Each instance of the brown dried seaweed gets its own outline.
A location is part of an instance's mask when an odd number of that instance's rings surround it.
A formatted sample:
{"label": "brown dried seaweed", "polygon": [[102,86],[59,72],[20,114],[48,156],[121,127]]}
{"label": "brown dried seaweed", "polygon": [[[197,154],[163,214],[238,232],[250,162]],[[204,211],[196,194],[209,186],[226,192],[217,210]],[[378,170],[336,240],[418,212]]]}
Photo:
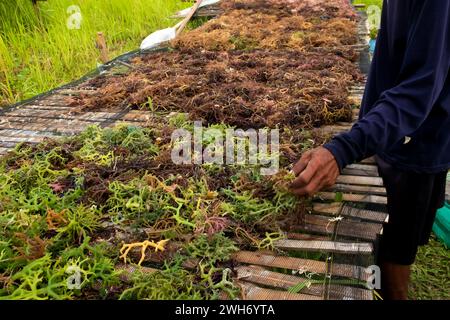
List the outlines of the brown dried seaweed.
{"label": "brown dried seaweed", "polygon": [[179,111],[189,113],[192,120],[203,120],[209,123],[223,123],[243,128],[275,127],[284,125],[301,126],[318,126],[351,119],[351,104],[347,99],[349,86],[360,80],[360,75],[356,66],[347,60],[332,54],[304,53],[292,50],[278,50],[232,51],[226,52],[187,50],[180,52],[150,54],[135,61],[136,69],[127,75],[111,77],[93,94],[73,98],[72,104],[79,106],[81,110],[96,110],[131,105],[139,108],[150,98],[155,111]]}

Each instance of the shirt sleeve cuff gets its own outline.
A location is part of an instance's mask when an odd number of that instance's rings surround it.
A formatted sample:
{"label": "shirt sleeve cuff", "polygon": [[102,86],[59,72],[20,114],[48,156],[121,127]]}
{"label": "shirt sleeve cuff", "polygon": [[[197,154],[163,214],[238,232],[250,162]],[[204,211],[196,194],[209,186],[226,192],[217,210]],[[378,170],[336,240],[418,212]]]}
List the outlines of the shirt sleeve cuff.
{"label": "shirt sleeve cuff", "polygon": [[348,165],[354,162],[354,159],[352,159],[352,154],[351,152],[347,152],[345,151],[346,147],[339,139],[335,138],[333,140],[327,143],[323,146],[325,148],[332,153],[335,158],[339,168],[340,172]]}

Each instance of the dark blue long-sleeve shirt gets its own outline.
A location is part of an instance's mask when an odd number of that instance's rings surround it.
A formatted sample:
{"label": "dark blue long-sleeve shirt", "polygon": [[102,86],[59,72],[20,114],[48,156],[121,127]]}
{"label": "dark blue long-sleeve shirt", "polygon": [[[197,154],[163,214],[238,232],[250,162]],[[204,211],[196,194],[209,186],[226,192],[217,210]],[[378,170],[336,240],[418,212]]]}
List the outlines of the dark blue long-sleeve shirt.
{"label": "dark blue long-sleeve shirt", "polygon": [[349,132],[337,136],[325,146],[335,157],[341,170],[347,165],[376,154],[388,162],[399,168],[419,172],[434,173],[450,169],[450,0],[385,0],[382,16],[382,22],[360,113],[360,119]]}

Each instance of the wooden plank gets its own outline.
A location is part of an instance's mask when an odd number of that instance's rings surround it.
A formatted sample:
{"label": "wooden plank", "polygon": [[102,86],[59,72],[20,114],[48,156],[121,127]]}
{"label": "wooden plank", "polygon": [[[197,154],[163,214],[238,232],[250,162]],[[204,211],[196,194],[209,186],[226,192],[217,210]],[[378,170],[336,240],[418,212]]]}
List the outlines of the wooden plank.
{"label": "wooden plank", "polygon": [[328,289],[328,297],[325,298],[328,300],[366,300],[370,301],[373,300],[373,292],[370,290],[352,286],[348,285],[335,285],[331,284]]}
{"label": "wooden plank", "polygon": [[30,117],[53,118],[60,118],[60,117],[64,118],[71,117],[75,115],[91,114],[90,115],[96,114],[101,115],[105,115],[104,118],[108,118],[113,117],[116,113],[96,112],[91,112],[79,113],[74,110],[64,110],[54,108],[50,109],[20,109],[13,111],[7,113],[6,116],[11,117]]}
{"label": "wooden plank", "polygon": [[58,94],[63,95],[72,96],[89,95],[93,95],[97,93],[97,90],[90,89],[70,88],[66,89],[63,89],[58,91]]}
{"label": "wooden plank", "polygon": [[[233,255],[233,259],[237,262],[246,264],[263,266],[273,268],[279,268],[291,270],[301,273],[308,273],[327,274],[328,266],[326,262],[281,256],[275,256],[263,254],[257,252],[241,251]],[[331,266],[330,273],[335,276],[344,277],[361,280],[367,280],[368,276],[362,267],[342,264],[332,264]]]}
{"label": "wooden plank", "polygon": [[337,182],[337,183],[342,184],[364,185],[373,186],[377,186],[381,187],[384,185],[383,182],[382,178],[378,177],[368,177],[360,176],[346,175],[342,175],[338,177]]}
{"label": "wooden plank", "polygon": [[[32,124],[44,124],[48,126],[72,126],[75,124],[86,125],[90,125],[94,122],[101,122],[101,119],[96,119],[88,120],[76,118],[72,119],[63,117],[50,119],[48,118],[36,118],[14,117],[3,117],[0,121],[0,123],[4,122],[5,123],[10,123],[11,125]],[[29,130],[33,130],[26,127],[23,129]]]}
{"label": "wooden plank", "polygon": [[86,126],[75,128],[51,127],[38,124],[36,125],[30,124],[26,125],[13,126],[15,127],[9,126],[11,127],[5,126],[0,124],[0,129],[5,129],[12,128],[19,129],[28,128],[33,130],[37,130],[48,131],[56,135],[73,135],[79,133],[85,129],[88,127]]}
{"label": "wooden plank", "polygon": [[340,214],[343,216],[346,216],[360,219],[365,220],[372,221],[380,223],[384,223],[388,221],[388,219],[389,215],[387,213],[364,209],[355,208],[351,206],[346,204],[347,205],[344,205],[342,210]]}
{"label": "wooden plank", "polygon": [[13,149],[14,148],[10,148],[0,147],[0,155],[3,155],[7,153]]}
{"label": "wooden plank", "polygon": [[14,111],[21,110],[26,110],[43,111],[54,111],[67,112],[74,111],[77,109],[76,108],[68,106],[64,106],[56,105],[52,106],[40,105],[26,105],[12,110],[10,111],[16,110]]}
{"label": "wooden plank", "polygon": [[59,110],[54,108],[52,109],[35,109],[21,108],[19,109],[13,110],[5,114],[4,116],[11,117],[26,117],[45,116],[49,117],[54,116],[58,116],[67,112],[67,111],[63,110]]}
{"label": "wooden plank", "polygon": [[111,120],[111,119],[118,120],[123,120],[141,122],[149,121],[151,114],[147,112],[133,113],[128,113],[122,116],[118,113],[108,112],[90,112],[78,113],[62,112],[58,110],[23,110],[10,112],[4,115],[3,120],[11,122],[30,122],[37,123],[36,119],[55,120],[70,120],[93,121],[97,122]]}
{"label": "wooden plank", "polygon": [[274,246],[279,249],[286,250],[298,251],[313,252],[321,252],[336,253],[352,255],[368,255],[373,253],[373,245],[370,243],[361,243],[339,242],[335,241],[299,240],[295,240],[283,239],[275,242]]}
{"label": "wooden plank", "polygon": [[375,165],[377,164],[376,161],[375,157],[371,157],[366,159],[365,159],[360,162],[362,164],[370,164]]}
{"label": "wooden plank", "polygon": [[326,240],[331,240],[331,237],[329,236],[317,235],[306,234],[296,233],[287,233],[286,236],[287,239],[298,240],[323,240],[328,241]]}
{"label": "wooden plank", "polygon": [[64,90],[69,88],[73,88],[77,87],[74,85],[69,86],[61,87],[55,90],[50,94],[49,95],[45,95],[37,99],[36,101],[40,102],[47,101],[51,101],[59,99],[63,98],[62,97],[59,93],[59,91]]}
{"label": "wooden plank", "polygon": [[73,107],[66,104],[62,104],[59,102],[49,102],[48,104],[44,103],[34,103],[29,105],[25,105],[20,107],[14,110],[28,109],[47,110],[65,110],[76,109],[76,107]]}
{"label": "wooden plank", "polygon": [[74,120],[75,121],[55,120],[48,120],[46,121],[41,121],[37,123],[16,123],[0,123],[0,129],[12,129],[21,130],[44,131],[51,132],[54,134],[62,134],[69,135],[78,133],[82,131],[91,125],[95,124],[99,124],[102,122],[89,122]]}
{"label": "wooden plank", "polygon": [[[350,92],[355,92],[355,91],[359,92],[364,93],[365,89],[365,86],[357,85],[353,85],[355,86],[351,86],[349,89]],[[362,44],[358,44],[358,47],[362,48],[366,48],[366,45]],[[359,112],[359,109],[354,109],[351,111],[356,112],[360,113]]]}
{"label": "wooden plank", "polygon": [[326,190],[327,191],[342,192],[361,194],[370,194],[375,195],[386,196],[386,189],[383,187],[377,187],[367,186],[355,185],[341,184],[337,184],[332,187]]}
{"label": "wooden plank", "polygon": [[[340,202],[334,202],[330,203],[313,203],[313,212],[321,215],[340,216],[355,218],[359,220],[365,220],[373,222],[382,223],[387,222],[388,214],[384,212],[382,212],[353,207],[348,204],[344,204]],[[307,240],[309,239],[298,239],[301,240]],[[310,239],[311,240],[315,239]]]}
{"label": "wooden plank", "polygon": [[17,142],[13,142],[1,141],[0,139],[0,147],[5,148],[14,148],[16,146]]}
{"label": "wooden plank", "polygon": [[379,176],[378,172],[378,168],[376,165],[370,164],[350,164],[352,165],[348,165],[344,170],[345,172],[345,170],[350,171],[361,172],[364,173],[359,175],[367,176]]}
{"label": "wooden plank", "polygon": [[353,164],[346,166],[349,168],[359,169],[363,170],[372,171],[378,171],[378,167],[375,165],[371,164],[367,164],[357,163],[358,164]]}
{"label": "wooden plank", "polygon": [[[387,204],[387,197],[383,196],[369,195],[351,194],[345,193],[341,193],[342,197],[342,201],[351,202],[364,203]],[[321,192],[314,196],[318,199],[327,200],[334,200],[338,198],[337,193],[333,192]]]}
{"label": "wooden plank", "polygon": [[[74,116],[66,114],[60,114],[56,116],[48,116],[42,112],[40,115],[36,115],[32,117],[16,116],[10,116],[6,115],[2,120],[6,121],[12,124],[19,123],[38,123],[59,122],[67,122],[71,121],[80,122],[99,123],[110,119],[99,116],[93,113],[89,114],[81,114],[77,116]],[[111,117],[114,118],[114,114],[112,114]]]}
{"label": "wooden plank", "polygon": [[39,131],[24,130],[6,129],[2,129],[4,130],[0,130],[0,135],[6,137],[55,137],[51,132]]}
{"label": "wooden plank", "polygon": [[333,215],[338,215],[343,207],[343,203],[338,202],[334,202],[332,203],[313,203],[313,211],[320,214]]}
{"label": "wooden plank", "polygon": [[342,174],[347,175],[359,176],[372,177],[379,177],[379,174],[377,173],[369,173],[366,171],[358,169],[346,168],[345,167],[342,171]]}
{"label": "wooden plank", "polygon": [[[343,217],[339,220],[321,216],[309,214],[305,216],[305,224],[296,226],[301,231],[329,235],[333,235],[337,226],[337,235],[349,238],[375,241],[380,233],[381,233],[383,228],[382,224],[378,223],[363,222],[348,220]],[[336,226],[337,222],[340,225]]]}
{"label": "wooden plank", "polygon": [[46,137],[45,136],[35,137],[37,136],[19,137],[6,136],[0,135],[0,142],[5,143],[19,143],[23,142],[38,143],[43,141]]}
{"label": "wooden plank", "polygon": [[[297,285],[303,284],[309,280],[307,279],[292,275],[274,272],[258,266],[240,266],[234,269],[237,273],[237,278],[254,284],[287,290]],[[330,284],[328,288],[328,299],[335,300],[372,300],[373,295],[371,290],[348,286]],[[324,285],[320,284],[313,284],[304,287],[301,291],[301,293],[322,297],[324,297]]]}
{"label": "wooden plank", "polygon": [[321,274],[326,274],[327,268],[327,263],[320,261],[296,258],[279,256],[275,256],[264,254],[257,252],[241,251],[233,255],[234,260],[240,263],[276,268],[280,268],[303,272],[311,272]]}
{"label": "wooden plank", "polygon": [[[287,290],[292,287],[303,283],[307,283],[308,279],[297,276],[275,272],[266,269],[261,267],[255,266],[240,266],[235,269],[237,275],[237,279],[256,284],[275,288]],[[321,285],[314,284],[308,287],[306,285],[301,291],[301,293],[322,297],[324,296],[324,288],[325,284]]]}
{"label": "wooden plank", "polygon": [[285,291],[281,291],[269,289],[262,288],[249,283],[237,281],[238,286],[242,289],[243,300],[322,300],[321,298],[316,296],[303,294],[292,293]]}

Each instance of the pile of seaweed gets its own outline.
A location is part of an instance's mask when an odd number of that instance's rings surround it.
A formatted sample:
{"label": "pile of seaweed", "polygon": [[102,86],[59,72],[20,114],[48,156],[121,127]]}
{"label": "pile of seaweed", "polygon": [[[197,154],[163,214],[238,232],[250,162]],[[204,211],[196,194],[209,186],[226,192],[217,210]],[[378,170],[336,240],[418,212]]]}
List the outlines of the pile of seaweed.
{"label": "pile of seaweed", "polygon": [[317,126],[351,120],[351,104],[348,100],[348,88],[361,78],[354,64],[345,59],[332,54],[304,53],[292,50],[214,51],[202,51],[191,49],[170,53],[161,53],[145,56],[134,60],[135,69],[126,75],[110,76],[93,80],[87,84],[91,87],[100,82],[101,86],[92,94],[75,98],[72,104],[83,110],[98,110],[106,108],[120,108],[121,104],[138,108],[148,108],[150,100],[152,111],[169,112],[175,111],[189,113],[192,120],[202,120],[209,124],[222,123],[246,129],[266,127],[289,126],[297,128]]}
{"label": "pile of seaweed", "polygon": [[237,9],[240,10],[251,10],[264,13],[267,12],[276,13],[280,15],[287,13],[296,14],[301,14],[305,16],[311,16],[318,17],[322,19],[327,19],[339,17],[343,18],[356,19],[357,15],[353,7],[351,6],[350,1],[344,0],[330,0],[326,1],[318,0],[306,0],[302,1],[296,0],[230,0],[228,1],[223,1],[220,6],[226,11]]}
{"label": "pile of seaweed", "polygon": [[315,15],[309,16],[301,14],[285,12],[281,15],[279,10],[267,8],[263,11],[243,10],[235,10],[227,12],[216,19],[211,20],[200,27],[179,37],[172,43],[175,48],[193,48],[211,50],[248,50],[264,48],[275,50],[284,49],[293,49],[303,52],[309,51],[332,52],[352,60],[356,59],[356,54],[351,46],[356,44],[358,39],[355,31],[357,23],[356,19],[352,19],[340,17],[324,18]]}
{"label": "pile of seaweed", "polygon": [[[350,120],[352,104],[347,98],[349,88],[362,79],[354,62],[358,58],[351,46],[356,43],[356,18],[347,1],[239,0],[223,2],[224,15],[184,35],[172,44],[173,51],[146,54],[132,61],[130,71],[121,75],[103,75],[82,84],[80,88],[97,89],[72,99],[71,103],[78,111],[138,109],[151,110],[154,116],[145,128],[123,125],[105,129],[91,127],[79,135],[61,140],[47,140],[37,145],[21,144],[0,160],[0,299],[232,299],[240,297],[232,256],[238,250],[273,250],[275,241],[286,237],[286,233],[297,231],[310,207],[309,199],[297,198],[289,192],[289,185],[293,178],[290,168],[304,151],[322,144],[328,138],[314,134],[311,127]],[[199,119],[205,127],[222,132],[232,129],[280,129],[280,171],[271,176],[261,175],[261,164],[175,164],[172,157],[173,148],[172,133],[179,128],[191,133]],[[202,136],[202,145],[211,142],[211,137]]]}
{"label": "pile of seaweed", "polygon": [[[77,136],[57,141],[47,140],[38,145],[22,144],[0,160],[0,299],[87,299],[91,298],[150,299],[210,299],[239,297],[239,289],[233,281],[235,276],[230,258],[239,249],[273,249],[274,241],[284,238],[287,227],[294,228],[301,225],[307,202],[292,195],[287,188],[293,177],[284,169],[274,176],[262,176],[258,166],[239,165],[225,166],[210,164],[176,166],[171,160],[171,132],[180,127],[193,131],[193,124],[181,114],[174,115],[165,123],[155,124],[152,129],[123,125],[110,129],[91,127]],[[288,163],[291,150],[304,150],[307,135],[294,141],[285,133],[282,137],[282,162]],[[74,289],[67,285],[71,270],[79,275],[79,287]],[[130,274],[125,264],[130,262],[147,267]],[[228,130],[228,125],[214,125],[215,130]],[[157,267],[161,270],[157,272],[148,267]]]}

